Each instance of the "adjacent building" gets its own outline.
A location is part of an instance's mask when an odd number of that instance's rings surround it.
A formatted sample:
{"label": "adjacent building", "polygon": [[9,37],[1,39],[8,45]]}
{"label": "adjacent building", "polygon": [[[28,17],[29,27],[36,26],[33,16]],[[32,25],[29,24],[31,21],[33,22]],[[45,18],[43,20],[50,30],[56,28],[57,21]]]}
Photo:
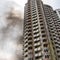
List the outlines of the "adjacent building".
{"label": "adjacent building", "polygon": [[23,54],[24,60],[60,60],[60,23],[58,22],[59,20],[58,16],[56,14],[52,8],[51,6],[43,4],[44,3],[40,0],[28,0],[28,1],[25,6],[24,17],[24,29],[23,34],[24,36],[23,45],[24,43],[23,48],[23,52],[24,50]]}
{"label": "adjacent building", "polygon": [[55,11],[57,14],[60,20],[60,9],[56,9]]}

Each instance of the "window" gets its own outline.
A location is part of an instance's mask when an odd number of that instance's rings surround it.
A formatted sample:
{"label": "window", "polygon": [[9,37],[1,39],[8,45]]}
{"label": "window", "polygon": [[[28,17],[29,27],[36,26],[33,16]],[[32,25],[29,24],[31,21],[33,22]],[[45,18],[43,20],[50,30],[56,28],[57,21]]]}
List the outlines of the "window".
{"label": "window", "polygon": [[29,33],[28,36],[31,36],[31,33]]}
{"label": "window", "polygon": [[46,35],[42,35],[42,37],[46,37]]}
{"label": "window", "polygon": [[41,33],[45,33],[45,31],[41,31]]}
{"label": "window", "polygon": [[28,30],[28,32],[31,32],[31,30]]}
{"label": "window", "polygon": [[60,53],[60,51],[57,51],[57,53]]}
{"label": "window", "polygon": [[56,37],[54,37],[54,40],[56,40]]}
{"label": "window", "polygon": [[28,43],[29,45],[33,43],[31,42]]}
{"label": "window", "polygon": [[49,58],[49,55],[45,55],[45,58]]}
{"label": "window", "polygon": [[40,40],[36,40],[35,43],[41,42],[40,41]]}
{"label": "window", "polygon": [[28,21],[28,25],[31,25],[30,21],[29,23]]}
{"label": "window", "polygon": [[33,34],[38,34],[40,32],[38,31]]}
{"label": "window", "polygon": [[40,45],[36,45],[35,48],[41,47],[40,46]]}
{"label": "window", "polygon": [[44,47],[47,47],[48,45],[49,44],[44,44]]}
{"label": "window", "polygon": [[60,49],[60,46],[57,46],[55,47]]}
{"label": "window", "polygon": [[32,40],[32,37],[31,37],[29,38],[28,39],[28,40]]}
{"label": "window", "polygon": [[35,39],[40,37],[40,35],[34,37]]}
{"label": "window", "polygon": [[28,55],[25,55],[26,58]]}
{"label": "window", "polygon": [[58,44],[58,42],[55,42],[55,44]]}
{"label": "window", "polygon": [[34,22],[32,23],[34,24],[38,23],[36,22],[38,21]]}
{"label": "window", "polygon": [[32,49],[32,47],[28,47],[28,49]]}
{"label": "window", "polygon": [[35,51],[35,53],[39,53],[41,51]]}
{"label": "window", "polygon": [[40,20],[40,22],[43,22],[43,20]]}
{"label": "window", "polygon": [[60,58],[60,55],[58,55],[58,58]]}
{"label": "window", "polygon": [[43,25],[43,23],[40,23],[40,25]]}
{"label": "window", "polygon": [[39,17],[39,19],[44,19],[41,17]]}
{"label": "window", "polygon": [[27,28],[31,28],[31,26],[30,26]]}
{"label": "window", "polygon": [[44,39],[43,38],[43,42],[46,42],[48,40]]}
{"label": "window", "polygon": [[37,28],[35,28],[34,31],[39,29]]}
{"label": "window", "polygon": [[28,47],[27,42],[25,45],[25,48]]}
{"label": "window", "polygon": [[29,50],[24,51],[27,52]]}
{"label": "window", "polygon": [[41,56],[34,57],[37,59],[42,58],[42,54]]}
{"label": "window", "polygon": [[39,25],[35,25],[32,27],[37,27]]}
{"label": "window", "polygon": [[45,49],[44,52],[48,52],[48,49]]}
{"label": "window", "polygon": [[41,29],[44,29],[44,27],[41,27]]}

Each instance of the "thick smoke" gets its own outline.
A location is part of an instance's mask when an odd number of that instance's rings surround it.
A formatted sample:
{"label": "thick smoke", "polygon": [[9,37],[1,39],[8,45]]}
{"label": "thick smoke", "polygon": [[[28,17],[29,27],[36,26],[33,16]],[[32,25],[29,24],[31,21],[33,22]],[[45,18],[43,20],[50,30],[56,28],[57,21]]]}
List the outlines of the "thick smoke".
{"label": "thick smoke", "polygon": [[[23,20],[21,16],[22,15],[21,12],[16,10],[14,12],[14,8],[11,8],[11,10],[7,12],[6,10],[4,14],[4,15],[0,17],[0,60],[22,60],[23,46],[22,42],[23,40],[23,36],[22,38],[23,32]],[[9,7],[9,9],[10,9],[10,8]]]}

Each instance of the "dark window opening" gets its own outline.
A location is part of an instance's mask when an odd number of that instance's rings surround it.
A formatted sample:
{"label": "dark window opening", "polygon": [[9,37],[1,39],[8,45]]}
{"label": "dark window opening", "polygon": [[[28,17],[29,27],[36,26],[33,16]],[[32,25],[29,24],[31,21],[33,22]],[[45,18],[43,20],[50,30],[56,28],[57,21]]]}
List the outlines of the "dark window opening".
{"label": "dark window opening", "polygon": [[49,58],[49,55],[45,55],[45,58]]}
{"label": "dark window opening", "polygon": [[42,35],[42,37],[46,37],[46,35]]}
{"label": "dark window opening", "polygon": [[43,42],[46,42],[48,40],[44,39],[43,38]]}
{"label": "dark window opening", "polygon": [[32,49],[32,47],[28,47],[28,49]]}
{"label": "dark window opening", "polygon": [[49,44],[44,44],[44,47],[47,47],[48,45]]}
{"label": "dark window opening", "polygon": [[34,57],[37,59],[42,58],[42,54],[41,56]]}

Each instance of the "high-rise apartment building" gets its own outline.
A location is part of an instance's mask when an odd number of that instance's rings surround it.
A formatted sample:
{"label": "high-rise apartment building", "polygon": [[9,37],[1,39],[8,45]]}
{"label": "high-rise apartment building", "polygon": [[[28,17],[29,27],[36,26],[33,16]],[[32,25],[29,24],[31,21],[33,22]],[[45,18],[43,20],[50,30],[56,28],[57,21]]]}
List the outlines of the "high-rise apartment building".
{"label": "high-rise apartment building", "polygon": [[59,28],[60,25],[58,21],[59,21],[58,16],[57,17],[56,12],[55,14],[51,6],[43,4],[44,3],[40,0],[28,0],[28,1],[25,6],[24,19],[24,41],[23,39],[24,44],[24,48],[23,51],[24,49],[23,57],[24,55],[24,60],[60,60],[60,26]]}

